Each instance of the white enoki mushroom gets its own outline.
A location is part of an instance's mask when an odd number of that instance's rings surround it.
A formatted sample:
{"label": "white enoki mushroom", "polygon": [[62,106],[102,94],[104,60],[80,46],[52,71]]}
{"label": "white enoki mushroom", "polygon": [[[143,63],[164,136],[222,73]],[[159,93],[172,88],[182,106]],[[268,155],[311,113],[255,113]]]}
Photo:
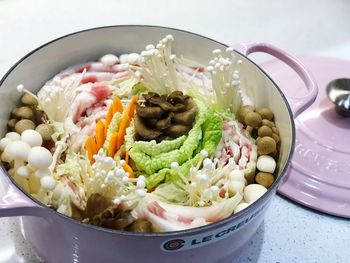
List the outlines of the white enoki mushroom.
{"label": "white enoki mushroom", "polygon": [[141,52],[141,56],[139,59],[140,67],[136,67],[135,69],[140,71],[140,72],[143,77],[142,83],[150,90],[158,93],[159,94],[168,94],[175,90],[183,90],[179,85],[179,83],[175,67],[173,61],[175,57],[171,52],[171,47],[174,40],[173,36],[168,35],[160,41],[155,48],[154,45],[150,45],[146,46],[145,50]]}
{"label": "white enoki mushroom", "polygon": [[101,63],[107,66],[112,66],[120,62],[119,61],[119,60],[117,56],[113,54],[107,54],[103,56],[100,59]]}
{"label": "white enoki mushroom", "polygon": [[242,97],[240,87],[240,77],[239,73],[240,65],[242,62],[241,60],[237,60],[232,48],[227,48],[225,53],[228,53],[230,57],[223,57],[222,52],[220,49],[213,50],[213,54],[216,56],[209,62],[209,66],[207,67],[207,71],[211,73],[212,80],[212,84],[214,91],[216,95],[216,100],[220,106],[222,106],[224,110],[229,109],[233,111],[233,112],[237,112],[240,106],[242,101]]}
{"label": "white enoki mushroom", "polygon": [[94,155],[95,163],[91,167],[91,173],[90,178],[87,184],[88,195],[95,193],[100,193],[107,197],[112,199],[114,204],[117,205],[123,203],[124,206],[130,209],[136,205],[138,201],[146,195],[147,191],[145,188],[146,184],[144,175],[137,178],[130,178],[128,173],[123,168],[125,164],[125,160],[121,160],[117,162],[112,158],[105,155],[103,149],[100,149],[98,153]]}
{"label": "white enoki mushroom", "polygon": [[[220,199],[219,193],[220,189],[217,185],[212,185],[211,180],[215,173],[215,166],[217,162],[213,162],[211,159],[207,158],[208,152],[202,149],[201,153],[201,157],[198,165],[191,167],[189,175],[187,179],[180,171],[178,163],[174,162],[171,165],[171,169],[176,170],[180,178],[184,181],[186,189],[189,194],[189,201],[190,205],[197,206],[203,206],[212,204]],[[198,168],[202,166],[202,170]]]}
{"label": "white enoki mushroom", "polygon": [[47,84],[40,90],[38,94],[39,102],[39,106],[47,115],[50,120],[64,123],[68,116],[70,111],[70,107],[65,107],[58,110],[57,107],[61,105],[72,105],[77,95],[82,90],[78,89],[78,88],[87,70],[86,71],[86,67],[81,74],[77,77],[71,80],[69,83],[65,84],[59,77],[55,77],[51,82]]}

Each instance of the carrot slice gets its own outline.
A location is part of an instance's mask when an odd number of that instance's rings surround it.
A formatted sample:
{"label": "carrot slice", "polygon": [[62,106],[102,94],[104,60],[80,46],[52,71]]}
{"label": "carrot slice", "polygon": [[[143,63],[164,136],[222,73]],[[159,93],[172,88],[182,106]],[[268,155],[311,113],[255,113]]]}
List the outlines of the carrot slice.
{"label": "carrot slice", "polygon": [[99,150],[102,147],[105,140],[106,135],[105,131],[105,127],[104,123],[100,120],[96,123],[96,134],[95,139],[96,137],[96,143]]}
{"label": "carrot slice", "polygon": [[131,119],[134,115],[138,100],[138,96],[133,96],[133,97],[129,105],[128,112],[129,118]]}
{"label": "carrot slice", "polygon": [[93,155],[97,153],[98,149],[94,138],[91,136],[89,136],[86,141],[85,144],[85,149],[86,149],[88,153],[88,157],[91,164],[95,162],[94,161]]}
{"label": "carrot slice", "polygon": [[126,172],[128,172],[129,176],[129,178],[135,178],[135,176],[134,172],[131,167],[127,164],[125,164],[124,167],[123,167]]}
{"label": "carrot slice", "polygon": [[123,116],[122,120],[121,120],[118,132],[118,146],[117,150],[124,142],[124,139],[126,132],[127,127],[129,126],[132,118],[133,118],[135,111],[138,99],[138,97],[134,95],[128,107],[124,113]]}
{"label": "carrot slice", "polygon": [[115,153],[117,150],[117,137],[118,133],[116,131],[112,136],[109,143],[108,154],[108,156],[113,157]]}
{"label": "carrot slice", "polygon": [[114,100],[112,105],[110,106],[113,107],[113,113],[119,112],[120,113],[124,112],[123,111],[123,107],[121,102],[119,98],[120,97],[116,97]]}
{"label": "carrot slice", "polygon": [[111,105],[107,112],[106,117],[106,127],[108,128],[109,125],[113,117],[113,108]]}

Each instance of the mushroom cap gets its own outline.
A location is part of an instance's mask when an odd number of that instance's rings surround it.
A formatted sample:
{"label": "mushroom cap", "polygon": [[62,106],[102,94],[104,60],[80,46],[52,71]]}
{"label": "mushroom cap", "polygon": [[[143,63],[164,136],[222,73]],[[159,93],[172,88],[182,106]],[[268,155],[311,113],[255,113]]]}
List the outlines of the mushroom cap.
{"label": "mushroom cap", "polygon": [[15,131],[19,133],[21,133],[26,130],[29,129],[35,129],[35,123],[32,121],[28,119],[23,119],[19,121],[15,124]]}
{"label": "mushroom cap", "polygon": [[229,175],[229,179],[233,181],[240,181],[244,182],[246,181],[245,176],[243,171],[241,170],[236,169],[236,170],[231,171]]}
{"label": "mushroom cap", "polygon": [[271,121],[274,117],[274,115],[272,111],[271,110],[271,109],[264,107],[265,108],[261,108],[257,109],[257,113],[259,113],[263,119],[266,119]]}
{"label": "mushroom cap", "polygon": [[25,130],[21,135],[22,142],[23,141],[27,143],[32,147],[37,146],[41,146],[43,141],[42,137],[39,132],[35,131],[36,130],[32,130],[28,129],[30,130]]}
{"label": "mushroom cap", "polygon": [[45,148],[40,146],[36,146],[32,148],[31,148],[28,155],[28,162],[32,167],[36,169],[43,170],[49,167],[53,160],[53,158],[51,152]]}
{"label": "mushroom cap", "polygon": [[257,143],[258,153],[261,155],[263,155],[271,153],[275,151],[276,151],[277,148],[276,141],[272,138],[268,136],[263,136]]}
{"label": "mushroom cap", "polygon": [[43,176],[40,180],[40,181],[42,188],[49,190],[53,190],[55,188],[56,184],[56,183],[55,179],[51,176]]}
{"label": "mushroom cap", "polygon": [[16,171],[18,175],[24,178],[28,178],[30,173],[30,169],[26,166],[21,166],[16,170],[18,171]]}
{"label": "mushroom cap", "polygon": [[269,173],[273,173],[275,170],[276,166],[276,162],[273,157],[267,155],[263,155],[259,157],[257,161],[257,167],[259,171]]}
{"label": "mushroom cap", "polygon": [[5,137],[11,139],[13,141],[21,140],[21,137],[19,133],[15,132],[8,132]]}
{"label": "mushroom cap", "polygon": [[228,185],[228,188],[229,192],[233,193],[234,194],[238,193],[242,193],[243,190],[245,186],[245,183],[242,181],[230,181]]}
{"label": "mushroom cap", "polygon": [[257,184],[251,184],[247,186],[246,186],[244,190],[244,200],[249,203],[255,202],[258,199],[266,192],[267,192],[267,190],[264,186]]}
{"label": "mushroom cap", "polygon": [[20,160],[24,161],[27,160],[29,152],[30,152],[31,148],[29,144],[25,142],[21,141],[12,141],[5,149],[6,151],[13,160]]}
{"label": "mushroom cap", "polygon": [[273,175],[271,173],[259,172],[255,177],[255,181],[259,184],[265,186],[263,187],[269,188],[273,183],[275,179]]}
{"label": "mushroom cap", "polygon": [[3,151],[4,151],[7,145],[13,141],[9,138],[5,137],[1,139],[0,142],[0,150]]}
{"label": "mushroom cap", "polygon": [[107,66],[111,66],[119,62],[119,60],[117,56],[113,54],[107,54],[103,56],[100,59],[101,63]]}
{"label": "mushroom cap", "polygon": [[254,128],[256,128],[260,126],[262,122],[262,118],[261,117],[258,113],[254,112],[249,112],[245,115],[244,120],[245,124]]}
{"label": "mushroom cap", "polygon": [[50,125],[46,124],[39,124],[36,128],[35,130],[42,136],[43,140],[51,140],[51,137],[54,132],[53,128]]}

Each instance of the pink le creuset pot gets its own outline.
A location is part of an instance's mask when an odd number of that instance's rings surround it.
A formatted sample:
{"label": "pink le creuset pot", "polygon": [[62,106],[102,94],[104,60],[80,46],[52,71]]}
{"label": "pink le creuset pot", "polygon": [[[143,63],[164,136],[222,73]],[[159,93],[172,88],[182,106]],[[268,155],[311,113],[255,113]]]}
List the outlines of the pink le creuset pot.
{"label": "pink le creuset pot", "polygon": [[[184,262],[232,262],[234,254],[251,238],[263,221],[266,209],[288,169],[293,154],[295,139],[294,118],[314,102],[318,91],[315,81],[302,64],[294,57],[271,45],[263,43],[248,43],[233,46],[237,52],[237,56],[243,61],[240,73],[242,86],[246,87],[246,92],[258,108],[263,105],[272,109],[282,140],[278,168],[278,178],[262,197],[244,210],[221,221],[201,227],[181,231],[162,233],[136,233],[111,230],[82,223],[67,217],[41,204],[25,193],[9,176],[5,168],[1,166],[0,183],[4,189],[0,195],[0,217],[23,216],[23,233],[26,240],[30,242],[40,256],[47,262]],[[28,54],[14,65],[1,80],[0,85],[1,108],[0,113],[0,125],[1,135],[6,134],[6,124],[11,110],[19,99],[20,94],[16,90],[16,86],[22,83],[31,91],[36,93],[54,74],[71,65],[94,60],[107,53],[123,53],[140,52],[148,43],[154,43],[168,34],[175,36],[174,52],[207,65],[213,49],[226,49],[227,45],[197,34],[180,30],[155,26],[122,26],[110,26],[85,30],[64,36],[41,46]],[[303,81],[308,90],[303,97],[288,97],[288,101],[282,91],[264,71],[246,56],[255,52],[262,52],[272,55],[289,65]]]}

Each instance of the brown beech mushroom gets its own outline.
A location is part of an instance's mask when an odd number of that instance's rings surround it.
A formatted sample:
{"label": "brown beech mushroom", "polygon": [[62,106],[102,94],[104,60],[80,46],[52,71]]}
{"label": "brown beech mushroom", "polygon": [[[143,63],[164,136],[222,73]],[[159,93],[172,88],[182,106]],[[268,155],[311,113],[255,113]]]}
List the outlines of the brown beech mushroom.
{"label": "brown beech mushroom", "polygon": [[23,107],[16,108],[12,110],[12,114],[18,118],[27,119],[32,119],[34,115],[33,110],[29,107],[25,106],[21,106]]}
{"label": "brown beech mushroom", "polygon": [[17,122],[17,120],[15,119],[10,119],[7,123],[8,128],[11,130],[13,130],[15,126],[15,125]]}
{"label": "brown beech mushroom", "polygon": [[265,125],[261,126],[258,130],[258,135],[259,137],[270,136],[271,138],[272,134],[272,129],[269,127]]}
{"label": "brown beech mushroom", "polygon": [[263,119],[261,123],[263,125],[270,127],[270,128],[275,127],[275,126],[274,122],[270,121],[266,119]]}
{"label": "brown beech mushroom", "polygon": [[273,132],[271,136],[275,141],[277,144],[280,140],[280,137],[276,134],[274,133]]}
{"label": "brown beech mushroom", "polygon": [[240,108],[237,113],[237,117],[240,122],[244,122],[244,119],[247,113],[252,112],[254,112],[254,107],[250,105],[246,105],[241,107]]}
{"label": "brown beech mushroom", "polygon": [[261,172],[260,172],[256,175],[255,180],[256,182],[261,185],[267,188],[269,188],[273,183],[275,179],[273,175],[271,173]]}
{"label": "brown beech mushroom", "polygon": [[54,131],[52,127],[50,125],[46,124],[41,124],[37,126],[35,130],[41,135],[44,140],[49,140],[53,139],[50,137],[53,135]]}
{"label": "brown beech mushroom", "polygon": [[244,121],[247,126],[252,126],[250,127],[256,128],[260,126],[262,122],[262,118],[261,117],[258,113],[254,112],[249,112],[245,115],[244,120]]}
{"label": "brown beech mushroom", "polygon": [[24,93],[22,97],[21,96],[21,101],[24,105],[31,106],[36,106],[38,103],[37,99],[31,95],[27,93]]}
{"label": "brown beech mushroom", "polygon": [[29,129],[33,129],[33,130],[35,129],[35,125],[33,121],[27,119],[23,119],[19,121],[15,124],[15,128],[14,128],[16,132],[20,134],[25,130]]}
{"label": "brown beech mushroom", "polygon": [[264,137],[262,137],[257,143],[258,153],[261,155],[265,155],[273,152],[276,151],[277,148],[275,140],[273,138],[266,136]]}
{"label": "brown beech mushroom", "polygon": [[264,107],[266,108],[260,108],[255,111],[261,115],[262,119],[273,120],[274,116],[273,112],[268,108]]}

